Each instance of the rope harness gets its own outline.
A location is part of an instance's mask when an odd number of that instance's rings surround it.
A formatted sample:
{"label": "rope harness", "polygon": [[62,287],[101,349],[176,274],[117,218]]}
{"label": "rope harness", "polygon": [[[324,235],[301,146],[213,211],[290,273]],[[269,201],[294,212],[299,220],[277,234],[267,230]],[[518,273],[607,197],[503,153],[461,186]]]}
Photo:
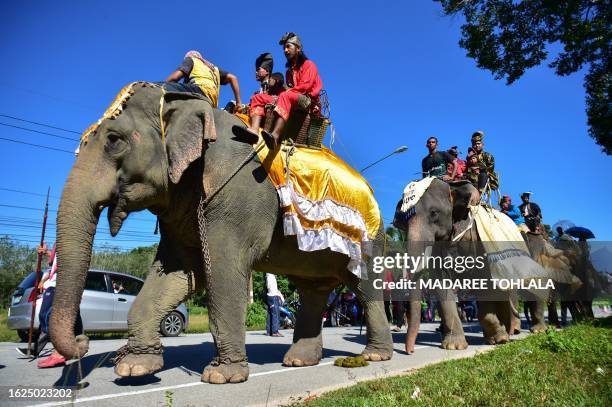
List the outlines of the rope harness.
{"label": "rope harness", "polygon": [[467,228],[452,238],[452,241],[455,242],[460,240],[473,226],[473,218],[470,211],[469,213],[468,211],[469,223],[467,227]]}

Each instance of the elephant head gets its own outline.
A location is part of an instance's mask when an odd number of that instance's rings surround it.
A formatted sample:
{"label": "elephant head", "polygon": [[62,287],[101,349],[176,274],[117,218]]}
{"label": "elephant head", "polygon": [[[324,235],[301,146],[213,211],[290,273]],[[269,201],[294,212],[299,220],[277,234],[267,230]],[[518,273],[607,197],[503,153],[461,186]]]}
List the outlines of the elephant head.
{"label": "elephant head", "polygon": [[100,214],[104,208],[108,208],[108,219],[111,235],[116,236],[129,213],[147,208],[157,214],[164,211],[170,200],[170,191],[190,164],[202,155],[203,137],[210,136],[209,114],[210,106],[206,101],[191,94],[165,93],[160,86],[136,82],[124,89],[100,121],[86,132],[82,138],[78,157],[64,186],[57,218],[57,240],[59,272],[50,324],[51,336],[56,349],[67,358],[80,357],[87,351],[86,346],[77,344],[73,330],[91,258],[92,244]]}
{"label": "elephant head", "polygon": [[[406,222],[400,223],[395,222],[396,227],[407,232],[407,239],[411,249],[412,243],[431,243],[439,241],[449,241],[458,230],[459,232],[468,218],[469,206],[478,204],[480,196],[475,187],[467,181],[461,181],[450,184],[438,179],[434,179],[413,210],[413,214]],[[409,248],[409,252],[420,254],[421,247],[415,247],[416,252]],[[398,210],[401,205],[402,200],[397,205]]]}

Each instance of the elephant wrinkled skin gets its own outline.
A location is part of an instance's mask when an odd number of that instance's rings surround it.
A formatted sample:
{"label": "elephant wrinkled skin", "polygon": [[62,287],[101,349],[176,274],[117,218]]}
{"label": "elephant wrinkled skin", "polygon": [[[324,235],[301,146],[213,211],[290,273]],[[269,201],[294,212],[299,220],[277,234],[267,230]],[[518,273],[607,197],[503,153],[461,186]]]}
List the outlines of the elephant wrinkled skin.
{"label": "elephant wrinkled skin", "polygon": [[[159,332],[160,320],[193,292],[207,289],[210,327],[218,354],[203,372],[201,380],[212,383],[241,382],[249,376],[245,345],[245,312],[248,298],[247,287],[251,270],[287,275],[298,287],[302,306],[299,312],[292,345],[282,361],[286,366],[306,366],[319,363],[322,352],[321,328],[322,315],[329,292],[340,283],[344,283],[358,294],[365,305],[368,343],[363,353],[369,360],[386,360],[392,356],[392,342],[382,305],[381,296],[347,270],[348,257],[328,250],[307,253],[298,251],[295,238],[284,238],[277,195],[261,164],[253,160],[247,163],[205,207],[207,238],[212,267],[204,276],[197,212],[202,182],[205,191],[210,191],[226,179],[253,150],[251,145],[242,142],[233,135],[232,126],[244,126],[237,118],[223,111],[213,110],[217,141],[201,152],[206,131],[206,102],[196,95],[167,93],[163,97],[160,88],[139,85],[116,119],[104,119],[94,133],[81,143],[79,155],[64,187],[57,220],[57,239],[60,267],[51,322],[51,335],[57,350],[67,358],[83,356],[87,349],[75,343],[72,326],[83,290],[97,223],[102,209],[107,207],[111,234],[116,235],[131,212],[147,209],[158,216],[161,236],[159,248],[149,274],[128,315],[129,339],[114,370],[119,376],[139,376],[153,373],[164,367]],[[160,122],[160,97],[163,105],[164,144]]]}

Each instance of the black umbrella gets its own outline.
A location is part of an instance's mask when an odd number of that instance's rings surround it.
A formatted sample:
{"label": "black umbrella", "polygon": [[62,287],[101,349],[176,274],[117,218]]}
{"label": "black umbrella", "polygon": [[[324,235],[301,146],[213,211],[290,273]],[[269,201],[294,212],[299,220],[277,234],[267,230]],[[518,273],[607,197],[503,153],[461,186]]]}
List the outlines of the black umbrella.
{"label": "black umbrella", "polygon": [[578,239],[590,239],[595,238],[593,232],[586,228],[577,226],[575,226],[565,230],[565,233],[569,234],[569,235]]}

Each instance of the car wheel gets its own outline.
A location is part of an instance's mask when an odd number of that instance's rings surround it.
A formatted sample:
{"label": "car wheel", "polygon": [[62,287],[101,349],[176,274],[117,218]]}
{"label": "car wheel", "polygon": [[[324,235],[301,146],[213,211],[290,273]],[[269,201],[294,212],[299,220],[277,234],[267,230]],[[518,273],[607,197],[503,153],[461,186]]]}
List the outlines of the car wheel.
{"label": "car wheel", "polygon": [[162,321],[160,325],[160,330],[163,336],[168,337],[175,337],[179,335],[183,330],[184,326],[184,322],[181,315],[177,312],[173,311],[166,316]]}
{"label": "car wheel", "polygon": [[[19,337],[22,342],[28,342],[29,336],[29,330],[18,330],[17,333]],[[32,341],[35,342],[37,341],[39,335],[39,331],[34,330],[32,336]]]}

